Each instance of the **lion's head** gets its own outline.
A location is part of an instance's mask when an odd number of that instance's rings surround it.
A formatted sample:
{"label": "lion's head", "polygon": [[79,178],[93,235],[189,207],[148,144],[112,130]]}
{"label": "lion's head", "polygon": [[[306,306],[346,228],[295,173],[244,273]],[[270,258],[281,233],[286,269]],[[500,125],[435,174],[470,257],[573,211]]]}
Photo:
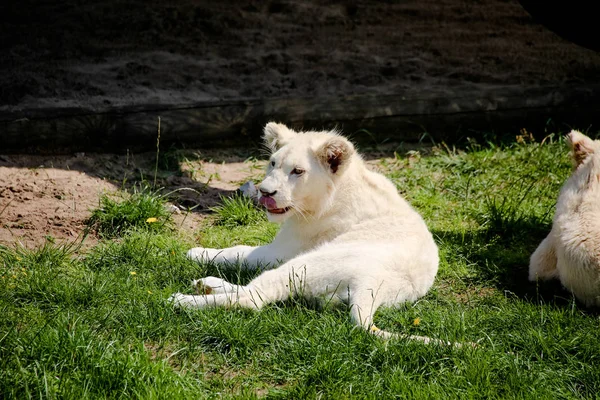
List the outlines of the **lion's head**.
{"label": "lion's head", "polygon": [[345,138],[334,132],[296,132],[282,124],[270,122],[264,127],[264,142],[271,151],[265,178],[259,185],[259,202],[266,208],[269,221],[282,222],[294,215],[305,218],[318,217],[322,215],[330,208],[338,180],[345,174],[355,153],[354,146]]}
{"label": "lion's head", "polygon": [[574,171],[570,179],[571,184],[566,187],[576,187],[580,190],[592,188],[597,188],[600,183],[600,141],[594,140],[583,134],[577,131],[573,130],[566,137],[567,141],[571,148],[574,166]]}
{"label": "lion's head", "polygon": [[578,131],[572,130],[566,137],[567,142],[571,148],[574,162],[576,168],[585,162],[591,156],[595,154],[600,154],[600,142],[592,139]]}

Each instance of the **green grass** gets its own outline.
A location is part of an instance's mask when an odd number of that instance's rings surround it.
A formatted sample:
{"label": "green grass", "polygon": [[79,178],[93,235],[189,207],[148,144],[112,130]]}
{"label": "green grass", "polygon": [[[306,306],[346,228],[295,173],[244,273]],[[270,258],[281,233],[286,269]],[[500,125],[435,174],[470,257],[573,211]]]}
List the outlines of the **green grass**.
{"label": "green grass", "polygon": [[258,209],[250,198],[238,193],[230,197],[221,197],[221,205],[212,208],[212,210],[215,214],[215,221],[217,225],[221,225],[230,228],[241,226],[253,225],[267,221],[264,211]]}
{"label": "green grass", "polygon": [[[530,284],[527,280],[528,257],[549,230],[558,191],[571,169],[565,144],[560,141],[542,144],[472,146],[465,150],[442,149],[382,159],[379,166],[426,219],[440,247],[441,261],[439,275],[430,293],[416,303],[378,311],[377,325],[391,331],[427,335],[449,340],[481,342],[480,349],[458,349],[400,341],[381,341],[353,327],[344,305],[319,307],[307,301],[291,300],[266,307],[262,312],[220,309],[196,311],[175,310],[164,301],[175,291],[191,292],[189,280],[211,274],[244,284],[256,273],[224,270],[213,264],[197,265],[183,256],[191,244],[172,230],[154,231],[143,223],[120,230],[118,239],[106,238],[89,251],[51,243],[34,250],[0,247],[0,398],[250,398],[261,397],[298,399],[302,398],[529,399],[597,398],[600,388],[600,322],[597,312],[585,309],[556,283]],[[250,204],[240,197],[224,201],[198,233],[200,245],[215,247],[267,243],[277,232]],[[118,215],[134,213],[134,204],[109,213],[104,211],[115,222]],[[139,222],[157,214],[149,213],[135,219]]]}
{"label": "green grass", "polygon": [[120,236],[129,229],[138,228],[144,228],[148,230],[157,232],[162,231],[170,227],[172,221],[170,212],[166,208],[166,202],[163,196],[159,195],[159,191],[152,191],[149,187],[143,186],[140,190],[135,185],[132,193],[122,193],[119,195],[102,194],[100,198],[100,207],[94,210],[87,222],[88,226],[93,229],[101,236],[107,238],[114,238]]}

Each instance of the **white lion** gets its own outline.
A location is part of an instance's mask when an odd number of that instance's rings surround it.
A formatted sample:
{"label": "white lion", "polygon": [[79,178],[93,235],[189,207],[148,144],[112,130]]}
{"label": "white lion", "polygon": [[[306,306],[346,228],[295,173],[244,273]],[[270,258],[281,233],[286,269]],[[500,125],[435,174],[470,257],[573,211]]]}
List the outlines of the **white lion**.
{"label": "white lion", "polygon": [[[348,140],[334,132],[296,132],[281,124],[268,123],[264,130],[264,140],[272,151],[265,178],[259,186],[260,202],[266,209],[269,220],[283,224],[272,243],[261,247],[238,246],[223,249],[195,248],[188,251],[188,256],[200,262],[212,261],[222,263],[241,261],[245,265],[263,265],[280,266],[264,272],[245,286],[231,284],[219,278],[209,277],[193,282],[203,295],[174,294],[171,299],[175,304],[187,307],[236,306],[260,309],[265,304],[295,296],[340,298],[349,304],[353,322],[378,336],[389,337],[390,333],[377,329],[373,323],[373,315],[382,304],[390,306],[417,299],[426,294],[433,283],[438,269],[438,249],[423,219],[398,193],[393,183],[380,174],[370,171]],[[425,342],[443,343],[427,337],[407,336]]]}
{"label": "white lion", "polygon": [[529,280],[558,278],[566,289],[572,292],[579,300],[589,306],[600,306],[600,142],[593,140],[579,132],[572,130],[566,138],[571,148],[575,166],[574,172],[562,187],[558,199],[553,224],[551,231],[531,256],[529,270]]}

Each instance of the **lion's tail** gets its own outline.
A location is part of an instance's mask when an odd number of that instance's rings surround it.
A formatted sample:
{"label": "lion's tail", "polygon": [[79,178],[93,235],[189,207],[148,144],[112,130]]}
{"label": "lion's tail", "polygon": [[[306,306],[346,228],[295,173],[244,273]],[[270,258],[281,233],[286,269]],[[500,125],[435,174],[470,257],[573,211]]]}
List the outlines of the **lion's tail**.
{"label": "lion's tail", "polygon": [[425,344],[432,344],[442,346],[447,346],[451,347],[460,348],[468,347],[475,348],[479,347],[477,343],[469,342],[452,342],[439,339],[433,338],[427,336],[413,335],[407,335],[389,332],[378,328],[373,324],[369,330],[372,334],[383,339],[399,339],[419,341]]}

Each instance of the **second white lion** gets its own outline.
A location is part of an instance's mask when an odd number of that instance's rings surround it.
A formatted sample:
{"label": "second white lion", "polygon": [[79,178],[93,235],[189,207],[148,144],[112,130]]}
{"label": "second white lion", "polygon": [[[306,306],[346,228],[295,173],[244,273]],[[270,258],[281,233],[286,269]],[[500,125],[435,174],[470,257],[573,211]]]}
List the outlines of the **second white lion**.
{"label": "second white lion", "polygon": [[[213,276],[194,281],[194,286],[201,288],[200,295],[174,294],[170,299],[177,305],[189,307],[237,306],[259,309],[268,303],[282,300],[295,295],[338,298],[348,303],[354,323],[375,334],[385,337],[392,335],[373,326],[373,315],[381,305],[391,306],[414,301],[427,293],[434,281],[438,268],[438,249],[423,219],[398,193],[393,183],[382,175],[369,170],[351,142],[334,132],[296,132],[281,124],[269,123],[264,130],[264,141],[272,151],[265,178],[259,185],[259,201],[265,207],[269,220],[283,224],[272,243],[261,247],[239,246],[222,249],[196,248],[189,250],[188,256],[200,262],[212,260],[218,263],[242,262],[246,265],[271,267],[246,285],[235,285]],[[409,336],[427,342],[430,338]]]}
{"label": "second white lion", "polygon": [[575,166],[574,171],[562,187],[557,203],[553,224],[551,231],[531,256],[529,270],[529,280],[558,278],[566,289],[572,292],[579,300],[589,306],[600,306],[600,141],[593,140],[577,131],[571,131],[566,138],[570,146]]}

